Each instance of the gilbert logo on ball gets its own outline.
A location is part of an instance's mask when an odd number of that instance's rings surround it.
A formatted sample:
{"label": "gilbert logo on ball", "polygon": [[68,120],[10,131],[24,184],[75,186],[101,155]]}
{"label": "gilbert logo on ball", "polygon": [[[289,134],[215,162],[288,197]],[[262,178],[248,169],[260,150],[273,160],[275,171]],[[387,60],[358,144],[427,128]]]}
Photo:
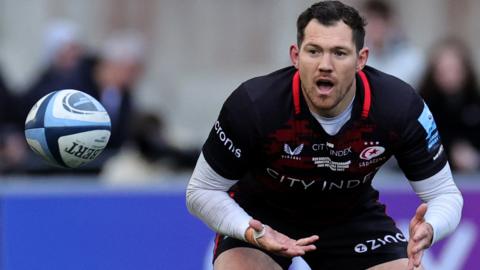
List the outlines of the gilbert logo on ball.
{"label": "gilbert logo on ball", "polygon": [[108,114],[102,105],[96,99],[85,93],[77,90],[69,89],[51,92],[39,100],[30,111],[25,122],[25,134],[27,142],[31,149],[51,164],[71,168],[75,168],[83,165],[95,159],[103,150],[106,146],[110,137],[111,125],[110,119]]}

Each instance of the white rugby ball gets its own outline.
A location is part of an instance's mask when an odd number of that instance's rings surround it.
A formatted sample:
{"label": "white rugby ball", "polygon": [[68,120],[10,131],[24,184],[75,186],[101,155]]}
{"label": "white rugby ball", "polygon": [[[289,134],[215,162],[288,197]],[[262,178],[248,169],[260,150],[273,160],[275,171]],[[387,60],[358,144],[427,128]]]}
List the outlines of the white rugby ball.
{"label": "white rugby ball", "polygon": [[74,89],[67,89],[56,91],[48,94],[42,98],[33,106],[28,115],[25,124],[25,134],[27,142],[31,149],[51,164],[69,168],[76,168],[88,163],[95,159],[103,150],[109,141],[111,129],[111,122],[108,114],[105,109],[96,99],[85,93]]}

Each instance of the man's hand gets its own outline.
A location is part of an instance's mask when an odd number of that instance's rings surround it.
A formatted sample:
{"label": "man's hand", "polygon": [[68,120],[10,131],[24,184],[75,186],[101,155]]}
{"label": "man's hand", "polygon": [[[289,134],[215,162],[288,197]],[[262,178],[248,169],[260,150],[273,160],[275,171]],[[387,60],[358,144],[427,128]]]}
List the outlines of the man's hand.
{"label": "man's hand", "polygon": [[425,221],[424,217],[427,210],[427,203],[422,203],[417,209],[415,215],[411,220],[409,226],[409,230],[410,238],[408,243],[407,252],[409,261],[408,262],[408,269],[412,270],[416,267],[420,266],[424,250],[428,248],[431,244],[433,239],[433,229],[431,225]]}
{"label": "man's hand", "polygon": [[[301,256],[308,252],[316,249],[316,246],[312,244],[320,238],[316,235],[314,235],[309,237],[296,240],[292,239],[268,226],[264,225],[259,220],[252,219],[249,223],[250,227],[246,230],[245,235],[248,242],[260,247],[265,250],[282,256],[289,257]],[[260,236],[255,239],[255,230],[257,235],[263,231],[261,230],[265,230],[263,236]]]}

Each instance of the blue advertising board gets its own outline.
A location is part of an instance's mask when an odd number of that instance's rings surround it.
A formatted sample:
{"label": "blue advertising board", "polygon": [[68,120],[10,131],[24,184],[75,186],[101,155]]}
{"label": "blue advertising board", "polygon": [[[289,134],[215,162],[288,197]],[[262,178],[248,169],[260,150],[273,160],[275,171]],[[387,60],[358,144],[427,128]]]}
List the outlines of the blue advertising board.
{"label": "blue advertising board", "polygon": [[96,270],[115,269],[134,270],[143,269],[147,270],[172,269],[200,269],[204,263],[205,253],[213,235],[211,231],[197,219],[190,215],[186,209],[184,197],[179,193],[160,192],[156,193],[134,192],[122,193],[99,193],[95,192],[91,194],[49,194],[8,195],[1,198],[2,238],[2,270],[64,269],[73,270]]}
{"label": "blue advertising board", "polygon": [[[61,188],[33,189],[29,191],[1,192],[0,203],[0,270],[103,270],[107,269],[126,270],[160,270],[165,269],[188,270],[192,269],[210,270],[214,234],[207,226],[189,213],[185,207],[184,187],[171,189],[160,189],[149,187],[138,189],[107,189],[94,185],[88,188],[67,185]],[[455,232],[449,237],[438,243],[424,254],[423,262],[427,269],[480,269],[480,247],[477,239],[480,226],[480,215],[476,208],[480,203],[480,190],[475,188],[463,190],[465,204],[462,221]],[[387,212],[395,218],[399,226],[404,232],[408,231],[408,223],[419,203],[414,193],[407,189],[392,189],[383,191],[380,200],[388,205]],[[290,270],[302,270],[309,269],[301,260],[297,260]]]}

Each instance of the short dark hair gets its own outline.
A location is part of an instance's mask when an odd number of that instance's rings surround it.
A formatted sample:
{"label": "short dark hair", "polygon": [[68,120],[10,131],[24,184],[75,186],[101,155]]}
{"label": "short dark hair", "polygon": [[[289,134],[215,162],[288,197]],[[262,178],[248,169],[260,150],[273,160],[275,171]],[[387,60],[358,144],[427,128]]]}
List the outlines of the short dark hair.
{"label": "short dark hair", "polygon": [[341,20],[352,29],[352,37],[358,51],[363,48],[364,45],[366,21],[358,12],[355,8],[344,4],[339,1],[322,1],[312,5],[308,8],[298,17],[297,24],[297,44],[300,46],[303,41],[305,28],[310,21],[314,19],[318,20],[322,24],[326,26],[330,26]]}

